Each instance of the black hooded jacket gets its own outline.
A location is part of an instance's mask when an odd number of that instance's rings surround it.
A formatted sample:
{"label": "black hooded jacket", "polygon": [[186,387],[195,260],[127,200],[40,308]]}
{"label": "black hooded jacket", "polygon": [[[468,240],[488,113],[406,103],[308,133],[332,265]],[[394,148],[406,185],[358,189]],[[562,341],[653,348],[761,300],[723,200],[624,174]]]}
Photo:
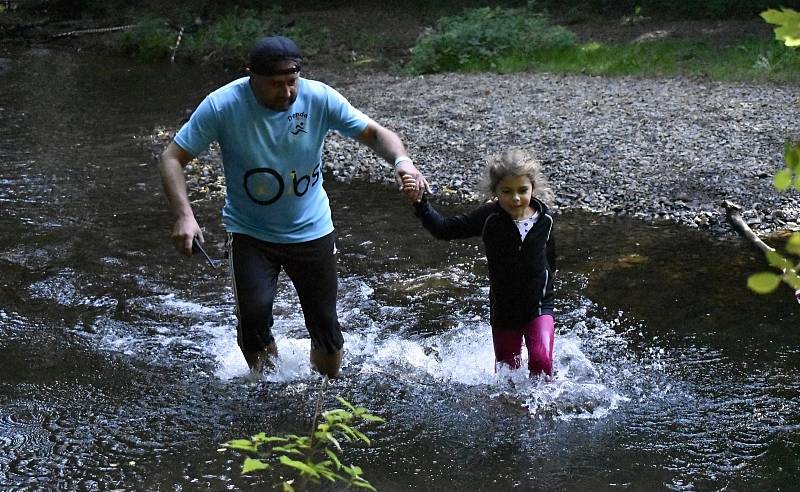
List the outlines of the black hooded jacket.
{"label": "black hooded jacket", "polygon": [[499,328],[517,328],[526,325],[533,319],[543,314],[553,314],[554,301],[553,286],[553,275],[556,270],[555,242],[552,234],[554,221],[545,204],[533,197],[530,205],[539,212],[539,219],[522,242],[518,228],[513,219],[495,202],[485,204],[469,212],[444,218],[425,200],[415,204],[415,213],[421,220],[423,225],[434,237],[444,240],[460,239],[478,236],[482,238],[488,263],[490,286],[490,306],[491,326]]}

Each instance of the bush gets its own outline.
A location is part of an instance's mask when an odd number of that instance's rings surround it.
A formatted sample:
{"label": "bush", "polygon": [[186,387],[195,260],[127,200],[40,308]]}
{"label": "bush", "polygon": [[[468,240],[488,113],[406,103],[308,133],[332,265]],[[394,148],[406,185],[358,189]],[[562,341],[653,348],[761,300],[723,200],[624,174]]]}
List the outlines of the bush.
{"label": "bush", "polygon": [[132,28],[119,34],[115,38],[115,48],[124,53],[134,55],[145,60],[152,61],[168,57],[175,42],[176,32],[164,19],[148,17],[137,21]]}
{"label": "bush", "polygon": [[496,63],[499,58],[512,57],[525,57],[538,51],[570,46],[576,43],[576,36],[566,28],[551,25],[545,16],[524,8],[520,9],[508,9],[485,7],[465,11],[463,15],[440,18],[436,31],[423,36],[413,49],[409,69],[415,73],[421,73],[476,68],[496,68]]}
{"label": "bush", "polygon": [[[133,28],[115,37],[115,49],[127,54],[132,54],[144,60],[151,61],[167,59],[175,52],[178,58],[207,62],[211,61],[238,68],[244,67],[251,45],[263,35],[279,34],[291,37],[301,48],[305,56],[316,54],[326,38],[326,31],[311,29],[302,24],[290,22],[278,6],[269,10],[261,11],[234,8],[221,16],[204,24],[195,25],[191,14],[183,13],[178,16],[180,20],[171,22],[162,18],[145,17],[135,23]],[[180,28],[176,23],[184,28],[180,45],[175,49]]]}
{"label": "bush", "polygon": [[241,66],[246,62],[248,52],[254,41],[264,35],[277,33],[285,22],[279,8],[274,8],[268,11],[260,12],[249,10],[234,9],[195,33],[187,35],[185,41],[185,47],[187,54],[193,58],[201,58],[205,60],[214,59]]}

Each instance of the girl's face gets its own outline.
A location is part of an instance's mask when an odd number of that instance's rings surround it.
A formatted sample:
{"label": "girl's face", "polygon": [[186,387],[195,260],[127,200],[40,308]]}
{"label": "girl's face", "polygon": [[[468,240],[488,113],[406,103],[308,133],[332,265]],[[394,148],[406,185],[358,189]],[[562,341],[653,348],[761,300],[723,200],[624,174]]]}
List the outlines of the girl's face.
{"label": "girl's face", "polygon": [[500,206],[506,212],[514,219],[517,220],[532,214],[533,210],[530,205],[533,190],[533,186],[528,176],[523,175],[521,176],[508,176],[502,179],[498,184],[496,188],[496,192]]}

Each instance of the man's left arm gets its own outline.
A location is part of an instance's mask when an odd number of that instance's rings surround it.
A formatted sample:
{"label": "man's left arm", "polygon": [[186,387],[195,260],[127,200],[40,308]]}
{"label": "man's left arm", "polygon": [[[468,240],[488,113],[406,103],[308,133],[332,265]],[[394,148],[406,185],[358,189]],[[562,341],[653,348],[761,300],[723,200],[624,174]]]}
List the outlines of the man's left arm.
{"label": "man's left arm", "polygon": [[429,185],[426,179],[416,167],[408,156],[405,148],[398,135],[372,120],[371,119],[362,132],[356,137],[358,141],[370,148],[377,154],[395,167],[395,177],[399,190],[403,189],[402,176],[409,175],[414,177],[417,195],[416,200],[421,201],[424,191],[429,191]]}

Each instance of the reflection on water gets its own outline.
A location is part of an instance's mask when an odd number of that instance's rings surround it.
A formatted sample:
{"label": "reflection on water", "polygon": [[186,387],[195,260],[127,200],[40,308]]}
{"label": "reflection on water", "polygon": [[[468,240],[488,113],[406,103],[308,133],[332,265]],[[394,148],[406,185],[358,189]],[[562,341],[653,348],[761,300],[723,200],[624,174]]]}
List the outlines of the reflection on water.
{"label": "reflection on water", "polygon": [[[395,191],[378,185],[328,182],[341,249],[340,312],[347,350],[342,377],[332,382],[324,402],[334,406],[337,393],[384,416],[388,423],[369,431],[375,445],[345,450],[345,459],[362,465],[369,480],[381,490],[455,488],[474,490],[535,489],[790,489],[800,469],[799,343],[797,308],[788,296],[754,297],[743,288],[743,279],[762,262],[735,241],[718,241],[681,229],[567,213],[559,219],[560,270],[554,381],[529,380],[523,371],[494,370],[488,319],[486,267],[478,241],[439,243],[426,235]],[[284,281],[275,309],[279,369],[260,381],[251,381],[235,344],[232,296],[222,271],[209,269],[200,258],[182,259],[172,251],[167,235],[171,224],[152,162],[139,141],[157,124],[169,124],[226,76],[175,67],[133,67],[121,60],[80,58],[68,53],[33,51],[1,55],[14,60],[11,70],[0,75],[0,156],[0,226],[0,358],[0,483],[3,489],[236,489],[269,483],[269,476],[240,476],[241,457],[217,450],[223,441],[260,432],[306,432],[320,381],[309,369],[307,337],[293,292]],[[210,253],[221,257],[220,202],[196,204]]]}

